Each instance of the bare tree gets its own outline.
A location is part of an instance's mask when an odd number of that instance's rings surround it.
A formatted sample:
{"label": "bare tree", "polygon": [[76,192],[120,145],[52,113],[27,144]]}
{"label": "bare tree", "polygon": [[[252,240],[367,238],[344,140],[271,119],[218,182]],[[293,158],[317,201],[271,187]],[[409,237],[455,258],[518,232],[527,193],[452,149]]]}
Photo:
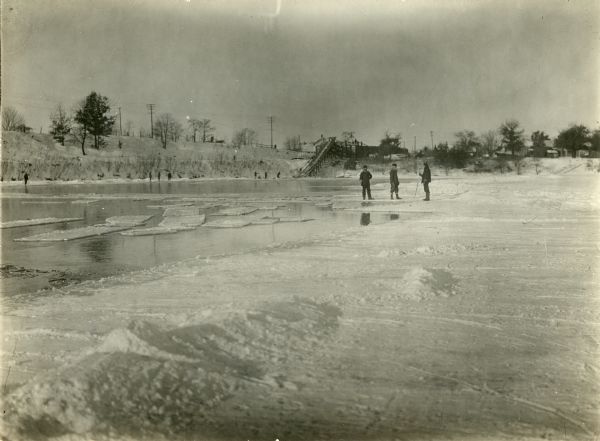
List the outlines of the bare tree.
{"label": "bare tree", "polygon": [[52,134],[54,139],[64,146],[65,136],[71,132],[72,119],[67,113],[62,104],[58,104],[55,110],[50,114],[51,126],[50,134]]}
{"label": "bare tree", "polygon": [[480,149],[480,142],[474,132],[469,130],[463,130],[455,133],[456,141],[454,145],[454,149],[459,149],[465,151],[469,155],[476,154]]}
{"label": "bare tree", "polygon": [[168,141],[177,141],[181,135],[183,131],[181,124],[175,121],[173,117],[170,113],[166,113],[158,116],[154,124],[154,132],[156,136],[158,136],[161,141],[163,149],[166,149]]}
{"label": "bare tree", "polygon": [[22,128],[26,127],[24,118],[14,107],[8,106],[3,108],[2,113],[2,131],[23,131]]}
{"label": "bare tree", "polygon": [[492,155],[496,151],[499,146],[499,142],[498,135],[497,131],[493,130],[489,130],[481,134],[480,138],[481,142],[480,149],[481,147],[481,154],[485,154]]}
{"label": "bare tree", "polygon": [[215,129],[216,128],[211,125],[211,120],[207,119],[204,119],[200,121],[200,129],[202,132],[202,141],[203,143],[207,142],[208,137]]}
{"label": "bare tree", "polygon": [[178,122],[173,120],[169,128],[169,135],[171,140],[175,142],[177,142],[183,133],[183,129],[182,125]]}
{"label": "bare tree", "polygon": [[192,133],[192,137],[194,144],[196,141],[196,136],[197,134],[200,130],[200,124],[201,124],[200,120],[193,118],[192,118],[188,120],[189,127]]}
{"label": "bare tree", "polygon": [[131,120],[127,120],[125,124],[125,136],[132,136],[133,130],[133,123]]}
{"label": "bare tree", "polygon": [[235,133],[232,140],[232,144],[236,147],[253,145],[256,144],[257,136],[256,132],[252,129],[248,128],[244,128]]}

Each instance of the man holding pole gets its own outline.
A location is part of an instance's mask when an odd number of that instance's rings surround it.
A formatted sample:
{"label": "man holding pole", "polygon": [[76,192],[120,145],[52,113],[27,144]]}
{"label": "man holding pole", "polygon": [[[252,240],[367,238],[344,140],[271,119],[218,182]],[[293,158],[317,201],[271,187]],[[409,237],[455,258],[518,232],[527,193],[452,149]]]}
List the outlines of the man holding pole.
{"label": "man holding pole", "polygon": [[394,163],[389,173],[390,179],[390,199],[394,199],[394,194],[395,192],[396,199],[401,199],[398,194],[399,185],[399,181],[397,171],[397,165]]}
{"label": "man holding pole", "polygon": [[423,183],[425,194],[426,192],[426,197],[423,201],[430,201],[430,197],[429,184],[431,181],[431,174],[430,169],[427,162],[424,162],[424,166],[423,173],[418,174],[421,176],[421,182]]}

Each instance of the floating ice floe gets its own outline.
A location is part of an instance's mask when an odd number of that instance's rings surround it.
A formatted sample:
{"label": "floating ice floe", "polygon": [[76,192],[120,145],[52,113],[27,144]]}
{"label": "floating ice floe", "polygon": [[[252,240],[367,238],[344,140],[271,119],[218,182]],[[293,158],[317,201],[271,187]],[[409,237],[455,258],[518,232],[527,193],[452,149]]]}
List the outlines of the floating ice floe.
{"label": "floating ice floe", "polygon": [[259,209],[255,207],[243,206],[239,206],[241,207],[236,207],[226,208],[216,213],[216,215],[227,216],[239,216],[249,214],[254,212],[258,210]]}
{"label": "floating ice floe", "polygon": [[105,221],[108,225],[115,226],[131,227],[138,226],[143,224],[154,216],[150,215],[126,215],[124,216],[115,216],[107,218]]}
{"label": "floating ice floe", "polygon": [[295,217],[280,217],[279,220],[279,222],[305,222],[315,220],[311,218]]}
{"label": "floating ice floe", "polygon": [[[143,236],[152,235],[173,234],[184,230],[184,228],[180,228],[178,229],[161,226],[156,227],[142,228],[138,229],[134,229],[123,231],[120,234],[124,236]],[[192,227],[187,227],[186,230],[192,230]]]}
{"label": "floating ice floe", "polygon": [[251,222],[252,225],[269,225],[274,224],[279,222],[279,218],[273,217],[264,217],[266,218],[253,219]]}
{"label": "floating ice floe", "polygon": [[190,202],[183,202],[185,203],[166,204],[148,205],[147,208],[152,209],[163,209],[174,208],[187,207],[192,205],[192,203]]}
{"label": "floating ice floe", "polygon": [[276,210],[280,208],[284,208],[286,206],[284,205],[273,205],[271,206],[262,206],[258,208],[259,210],[268,211],[272,211]]}
{"label": "floating ice floe", "polygon": [[252,220],[250,219],[217,219],[205,223],[204,226],[214,228],[239,228],[244,227],[251,224]]}
{"label": "floating ice floe", "polygon": [[195,214],[197,215],[175,216],[168,216],[163,219],[159,224],[159,226],[169,228],[195,228],[205,223],[206,217],[204,214]]}
{"label": "floating ice floe", "polygon": [[66,230],[56,230],[31,236],[14,239],[15,241],[30,242],[40,241],[44,242],[65,241],[89,237],[102,235],[125,230],[130,226],[99,224],[101,225],[96,225]]}
{"label": "floating ice floe", "polygon": [[0,222],[0,229],[5,228],[10,228],[26,226],[42,225],[47,224],[57,223],[79,221],[84,219],[82,218],[57,218],[51,217],[49,218],[41,218],[35,219],[17,220],[4,222]]}
{"label": "floating ice floe", "polygon": [[69,202],[65,200],[58,201],[50,200],[40,200],[38,201],[23,201],[20,203],[25,204],[63,204]]}
{"label": "floating ice floe", "polygon": [[71,204],[90,204],[95,203],[100,201],[97,199],[80,199],[82,200],[77,200],[71,201]]}
{"label": "floating ice floe", "polygon": [[199,209],[196,207],[170,207],[165,210],[163,214],[164,217],[168,217],[173,216],[173,217],[188,216],[197,216],[199,213]]}
{"label": "floating ice floe", "polygon": [[332,207],[333,203],[332,202],[329,202],[325,203],[317,203],[314,205],[318,208],[328,208]]}

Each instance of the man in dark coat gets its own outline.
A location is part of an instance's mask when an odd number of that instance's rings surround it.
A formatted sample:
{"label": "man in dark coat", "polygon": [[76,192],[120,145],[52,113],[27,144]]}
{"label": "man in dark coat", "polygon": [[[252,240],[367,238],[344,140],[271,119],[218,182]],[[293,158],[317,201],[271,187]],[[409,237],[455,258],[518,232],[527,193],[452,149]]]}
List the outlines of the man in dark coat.
{"label": "man in dark coat", "polygon": [[362,172],[360,174],[359,179],[361,183],[363,200],[365,200],[365,196],[367,195],[369,200],[373,199],[371,195],[370,184],[370,180],[372,177],[371,173],[367,170],[367,165],[364,165],[363,168]]}
{"label": "man in dark coat", "polygon": [[394,199],[394,194],[395,192],[396,199],[401,199],[398,194],[399,185],[399,181],[397,173],[397,165],[394,163],[389,173],[390,179],[390,199]]}
{"label": "man in dark coat", "polygon": [[425,162],[424,165],[423,173],[419,174],[421,176],[423,185],[424,186],[424,190],[426,194],[426,199],[425,197],[424,201],[430,201],[430,197],[429,184],[431,181],[431,174],[430,169],[427,162]]}

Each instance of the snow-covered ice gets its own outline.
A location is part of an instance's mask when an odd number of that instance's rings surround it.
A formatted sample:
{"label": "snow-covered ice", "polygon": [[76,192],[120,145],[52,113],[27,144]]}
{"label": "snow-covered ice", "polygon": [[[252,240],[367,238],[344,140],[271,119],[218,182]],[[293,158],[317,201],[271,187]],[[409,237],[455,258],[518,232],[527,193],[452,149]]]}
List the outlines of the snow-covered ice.
{"label": "snow-covered ice", "polygon": [[[271,439],[560,440],[593,440],[600,435],[600,370],[598,363],[600,335],[600,238],[599,180],[598,176],[521,177],[438,180],[432,183],[432,204],[415,197],[401,205],[412,212],[410,219],[344,228],[252,251],[198,258],[72,286],[2,310],[4,356],[1,373],[6,385],[1,434],[9,439],[61,437],[66,440],[113,439]],[[254,219],[242,216],[207,222],[245,225]],[[339,203],[360,198],[360,193],[329,197]],[[384,197],[389,189],[383,186],[374,197]],[[270,229],[246,228],[248,235]],[[230,232],[236,241],[241,232]]]}

